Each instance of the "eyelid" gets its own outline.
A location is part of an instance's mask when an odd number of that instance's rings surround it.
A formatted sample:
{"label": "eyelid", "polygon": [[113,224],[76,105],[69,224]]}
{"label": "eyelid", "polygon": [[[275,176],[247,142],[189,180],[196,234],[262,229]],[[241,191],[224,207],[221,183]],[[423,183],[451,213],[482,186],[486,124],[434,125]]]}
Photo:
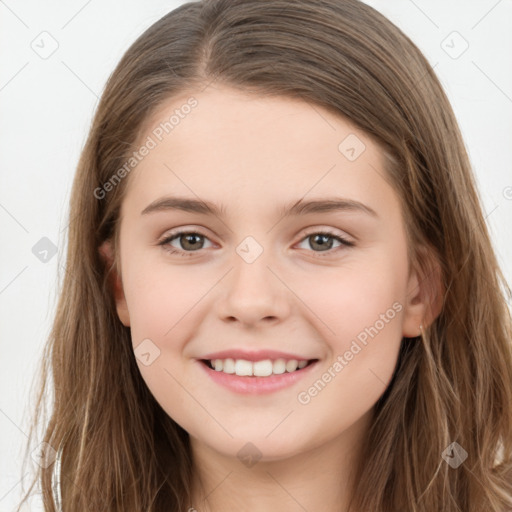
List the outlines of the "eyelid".
{"label": "eyelid", "polygon": [[211,238],[202,228],[191,225],[192,226],[180,227],[168,230],[160,237],[157,243],[168,240],[168,239],[176,237],[180,235],[191,234],[197,234],[209,239]]}
{"label": "eyelid", "polygon": [[340,243],[340,246],[335,248],[329,249],[325,251],[317,251],[309,250],[305,252],[307,252],[315,254],[315,257],[326,258],[331,257],[335,257],[341,249],[347,249],[355,246],[355,243],[347,238],[346,236],[338,233],[331,228],[324,229],[326,228],[313,227],[302,235],[298,243],[302,243],[309,237],[316,234],[325,235],[336,240]]}
{"label": "eyelid", "polygon": [[311,228],[306,228],[306,230],[302,236],[301,241],[306,237],[315,234],[327,234],[335,238],[341,239],[348,243],[354,243],[349,238],[354,238],[344,232],[339,231],[334,228],[329,228],[314,226]]}
{"label": "eyelid", "polygon": [[[179,253],[183,255],[192,255],[196,252],[201,252],[202,248],[196,251],[186,251],[174,248],[174,247],[170,246],[170,242],[184,235],[192,234],[196,234],[208,240],[213,244],[215,243],[210,240],[210,237],[203,232],[200,228],[191,227],[189,228],[177,228],[168,232],[159,238],[156,245],[161,246],[166,250],[171,253]],[[167,248],[171,247],[171,249]]]}

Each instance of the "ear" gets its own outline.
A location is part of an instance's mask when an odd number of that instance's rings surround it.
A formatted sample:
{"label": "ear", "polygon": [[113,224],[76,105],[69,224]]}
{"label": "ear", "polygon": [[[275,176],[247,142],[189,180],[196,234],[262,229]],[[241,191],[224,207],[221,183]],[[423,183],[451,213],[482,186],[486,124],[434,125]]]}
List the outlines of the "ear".
{"label": "ear", "polygon": [[111,240],[105,240],[99,248],[99,252],[107,267],[107,270],[111,268],[109,278],[108,280],[110,288],[114,295],[117,313],[121,322],[128,327],[130,326],[129,313],[120,275],[118,273],[116,265],[112,266],[114,264],[115,258]]}
{"label": "ear", "polygon": [[417,265],[412,268],[408,280],[406,301],[404,309],[403,324],[403,337],[413,338],[420,335],[420,324],[423,330],[433,323],[442,310],[444,294],[445,290],[442,281],[442,275],[440,263],[424,248],[420,248],[419,253],[423,256],[424,266]]}

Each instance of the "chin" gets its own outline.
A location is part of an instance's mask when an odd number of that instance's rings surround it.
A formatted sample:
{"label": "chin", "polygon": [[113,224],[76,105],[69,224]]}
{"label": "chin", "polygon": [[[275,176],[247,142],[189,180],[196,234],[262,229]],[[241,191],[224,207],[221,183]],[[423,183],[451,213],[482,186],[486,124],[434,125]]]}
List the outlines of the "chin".
{"label": "chin", "polygon": [[239,433],[232,438],[224,436],[212,440],[210,432],[210,437],[196,437],[196,442],[207,445],[213,450],[226,457],[239,459],[242,464],[251,467],[258,462],[268,462],[284,460],[297,455],[309,449],[301,442],[286,435],[286,430],[281,435],[272,433],[269,437],[256,429],[246,429],[243,434]]}

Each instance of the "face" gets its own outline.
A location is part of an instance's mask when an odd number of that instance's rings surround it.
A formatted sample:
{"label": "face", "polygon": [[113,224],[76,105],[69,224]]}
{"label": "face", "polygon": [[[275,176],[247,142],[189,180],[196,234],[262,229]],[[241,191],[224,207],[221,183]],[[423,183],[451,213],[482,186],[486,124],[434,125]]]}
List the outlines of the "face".
{"label": "face", "polygon": [[[333,443],[367,425],[374,405],[391,380],[402,337],[418,336],[424,308],[417,296],[419,280],[409,268],[404,223],[397,195],[384,177],[384,159],[378,146],[365,134],[343,119],[319,107],[293,99],[249,95],[224,87],[210,88],[196,94],[185,94],[168,101],[149,121],[139,144],[150,148],[130,174],[120,220],[120,271],[116,306],[120,320],[130,328],[137,363],[144,380],[161,407],[198,442],[220,454],[235,457],[242,448],[265,460],[277,460]],[[102,248],[103,255],[111,255],[108,242]],[[161,127],[174,115],[174,125]]]}

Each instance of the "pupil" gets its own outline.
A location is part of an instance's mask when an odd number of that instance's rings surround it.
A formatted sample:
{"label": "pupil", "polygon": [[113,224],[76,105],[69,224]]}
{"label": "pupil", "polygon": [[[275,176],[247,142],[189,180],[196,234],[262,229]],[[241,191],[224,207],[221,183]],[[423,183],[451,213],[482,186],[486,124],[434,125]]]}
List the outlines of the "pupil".
{"label": "pupil", "polygon": [[[200,239],[200,236],[196,234],[188,234],[182,236],[182,239],[185,239],[186,243],[181,245],[186,248],[187,244],[191,243],[190,244],[190,248],[195,249],[196,249],[199,244],[200,246],[198,239]],[[192,238],[192,242],[190,241]],[[195,238],[195,243],[194,241]]]}
{"label": "pupil", "polygon": [[[314,244],[318,244],[318,245],[322,251],[323,250],[331,248],[332,244],[332,239],[333,238],[328,235],[318,234],[317,235],[313,235],[314,243]],[[330,243],[325,243],[326,239],[330,240]],[[324,241],[317,242],[318,238]]]}

